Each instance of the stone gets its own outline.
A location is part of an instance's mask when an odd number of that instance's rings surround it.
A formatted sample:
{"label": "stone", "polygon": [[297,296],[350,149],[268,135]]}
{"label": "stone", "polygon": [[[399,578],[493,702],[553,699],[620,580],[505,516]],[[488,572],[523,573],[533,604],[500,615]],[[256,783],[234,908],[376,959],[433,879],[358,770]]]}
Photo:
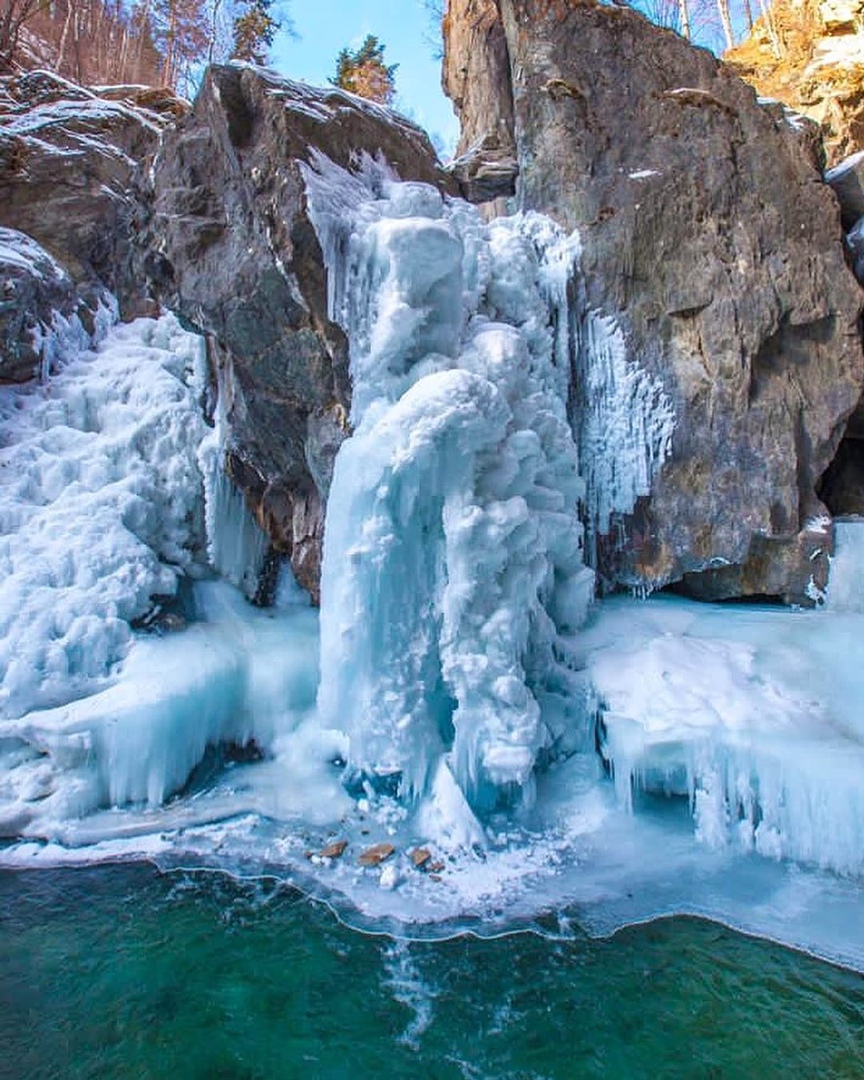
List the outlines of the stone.
{"label": "stone", "polygon": [[358,859],[360,865],[366,867],[376,867],[391,857],[395,851],[395,847],[389,843],[383,842],[372,846],[362,852]]}
{"label": "stone", "polygon": [[39,71],[0,78],[0,225],[24,232],[42,246],[63,268],[75,284],[107,288],[119,299],[122,314],[137,314],[139,305],[147,303],[144,280],[136,261],[134,242],[146,216],[146,178],[162,132],[172,120],[163,102],[162,112],[107,99],[51,73]]}
{"label": "stone", "polygon": [[416,848],[411,852],[409,856],[414,867],[418,869],[424,868],[431,859],[431,852],[425,848]]}
{"label": "stone", "polygon": [[421,130],[390,111],[334,88],[317,90],[247,65],[214,66],[207,70],[191,113],[166,133],[154,170],[154,211],[142,243],[153,294],[208,336],[216,377],[226,408],[230,431],[226,468],[277,552],[289,558],[296,578],[318,601],[324,510],[336,452],[349,431],[350,389],[347,340],[327,308],[327,268],[307,209],[304,168],[320,154],[353,172],[376,160],[378,171],[456,191],[456,183],[440,166],[430,142]]}
{"label": "stone", "polygon": [[497,126],[510,124],[519,162],[516,205],[548,214],[567,230],[580,230],[584,284],[573,294],[582,319],[619,329],[624,358],[617,386],[587,388],[585,325],[573,345],[572,423],[588,473],[588,504],[615,501],[616,468],[591,474],[604,434],[587,426],[602,395],[642,387],[630,400],[624,423],[633,426],[635,445],[665,408],[675,419],[670,443],[645,459],[645,493],[589,528],[589,550],[603,586],[650,590],[677,582],[697,593],[699,575],[709,574],[712,596],[768,595],[810,604],[812,563],[825,544],[810,525],[827,514],[816,492],[860,397],[864,371],[858,323],[862,294],[846,263],[836,202],[793,123],[759,104],[752,88],[712,55],[653,25],[633,10],[580,0],[500,0],[495,13],[483,3],[484,33],[479,38],[473,20],[479,6],[471,0],[453,0],[449,11],[445,77],[469,144]]}
{"label": "stone", "polygon": [[496,132],[485,135],[481,142],[450,163],[448,169],[458,181],[461,197],[475,204],[482,204],[515,196],[518,165],[512,140],[499,138]]}
{"label": "stone", "polygon": [[65,270],[48,252],[31,237],[14,229],[0,228],[0,382],[21,383],[48,374],[53,360],[65,342],[89,343],[99,303],[109,303],[108,295],[92,288],[79,289]]}
{"label": "stone", "polygon": [[864,216],[864,151],[858,151],[825,173],[825,179],[835,193],[839,202],[842,222],[845,229],[850,231]]}
{"label": "stone", "polygon": [[348,846],[348,841],[344,840],[338,840],[328,844],[317,853],[321,858],[332,859],[337,859],[342,857]]}

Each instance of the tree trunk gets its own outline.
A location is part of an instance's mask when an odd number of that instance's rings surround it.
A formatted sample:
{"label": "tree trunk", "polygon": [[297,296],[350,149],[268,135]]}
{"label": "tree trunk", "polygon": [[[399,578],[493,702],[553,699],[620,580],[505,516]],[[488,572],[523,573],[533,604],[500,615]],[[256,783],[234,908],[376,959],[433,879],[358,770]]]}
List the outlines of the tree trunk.
{"label": "tree trunk", "polygon": [[691,36],[690,14],[689,13],[688,0],[678,0],[679,17],[680,31],[683,37],[689,40]]}
{"label": "tree trunk", "polygon": [[733,34],[728,0],[717,0],[718,9],[728,49],[732,48],[734,44],[734,38]]}

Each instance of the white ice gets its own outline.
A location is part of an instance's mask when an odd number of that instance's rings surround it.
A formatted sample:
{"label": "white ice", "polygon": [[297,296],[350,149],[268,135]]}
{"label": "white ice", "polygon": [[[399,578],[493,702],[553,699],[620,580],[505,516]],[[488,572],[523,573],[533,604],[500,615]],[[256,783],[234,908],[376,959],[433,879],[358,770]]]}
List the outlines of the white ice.
{"label": "white ice", "polygon": [[602,617],[580,639],[603,727],[603,753],[612,768],[619,804],[639,810],[639,793],[682,798],[688,806],[697,839],[709,847],[727,846],[852,874],[864,872],[864,676],[864,653],[860,616],[838,611],[807,613],[766,608],[706,607],[666,597],[642,605],[620,600],[604,605]]}
{"label": "white ice", "polygon": [[198,446],[206,430],[198,405],[204,375],[201,339],[183,331],[172,317],[158,321],[146,320],[115,328],[96,351],[75,353],[50,382],[42,386],[0,390],[0,716],[15,716],[98,689],[123,657],[130,641],[129,622],[147,613],[154,595],[174,595],[179,577],[191,567],[203,542],[202,485],[197,462]]}
{"label": "white ice", "polygon": [[[354,436],[339,451],[328,507],[322,585],[322,683],[318,702],[324,722],[344,729],[350,737],[350,766],[360,777],[393,778],[407,799],[422,799],[450,775],[475,810],[510,802],[531,804],[537,759],[565,737],[570,671],[559,647],[560,632],[578,627],[592,598],[592,573],[583,565],[578,503],[584,491],[566,409],[571,378],[567,289],[579,244],[536,215],[484,225],[474,208],[444,199],[430,186],[348,175],[320,158],[307,173],[311,212],[328,258],[333,314],[344,324],[351,346]],[[478,828],[468,817],[446,830],[474,836]],[[541,703],[549,697],[559,706],[544,717]]]}

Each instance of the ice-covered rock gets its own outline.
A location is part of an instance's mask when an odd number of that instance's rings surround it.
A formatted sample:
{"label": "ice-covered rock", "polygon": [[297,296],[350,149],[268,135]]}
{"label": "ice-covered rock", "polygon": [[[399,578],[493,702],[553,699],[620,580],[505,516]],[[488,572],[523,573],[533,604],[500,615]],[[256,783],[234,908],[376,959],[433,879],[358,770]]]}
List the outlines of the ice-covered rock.
{"label": "ice-covered rock", "polygon": [[108,325],[114,321],[116,304],[110,293],[97,286],[79,288],[60,264],[32,238],[14,229],[0,228],[0,377],[0,383],[21,383],[40,377],[44,380],[64,357],[98,342]]}
{"label": "ice-covered rock", "polygon": [[206,430],[199,406],[205,379],[202,339],[181,329],[173,316],[115,327],[96,350],[66,355],[62,368],[44,385],[0,389],[0,715],[13,716],[99,688],[125,654],[130,640],[130,622],[148,612],[154,596],[173,596],[180,578],[196,560],[204,562],[203,489],[197,454]]}
{"label": "ice-covered rock", "polygon": [[191,114],[165,136],[153,173],[155,213],[142,243],[148,254],[147,267],[152,287],[168,305],[210,335],[225,404],[229,472],[276,549],[290,558],[296,578],[317,599],[325,503],[336,451],[347,433],[351,394],[344,332],[328,315],[325,261],[306,209],[303,166],[321,152],[353,174],[372,166],[380,176],[422,180],[446,188],[454,183],[440,168],[429,140],[421,130],[389,110],[335,88],[317,89],[244,64],[208,68]]}
{"label": "ice-covered rock", "polygon": [[589,681],[598,699],[602,750],[612,772],[620,802],[642,814],[651,812],[646,795],[662,801],[677,797],[688,802],[697,839],[712,848],[729,847],[858,875],[864,871],[864,796],[860,780],[864,766],[864,728],[860,712],[864,654],[857,628],[859,617],[845,612],[861,610],[861,540],[849,533],[846,578],[858,577],[853,598],[848,585],[830,596],[829,610],[813,616],[774,609],[702,608],[669,598],[641,605],[614,600],[584,638]]}
{"label": "ice-covered rock", "polygon": [[125,315],[143,313],[147,298],[146,283],[137,258],[134,242],[146,216],[148,168],[159,143],[160,133],[173,117],[169,102],[152,94],[126,95],[124,100],[110,100],[47,71],[34,71],[0,79],[0,226],[22,231],[44,247],[78,286],[102,286],[115,294]]}

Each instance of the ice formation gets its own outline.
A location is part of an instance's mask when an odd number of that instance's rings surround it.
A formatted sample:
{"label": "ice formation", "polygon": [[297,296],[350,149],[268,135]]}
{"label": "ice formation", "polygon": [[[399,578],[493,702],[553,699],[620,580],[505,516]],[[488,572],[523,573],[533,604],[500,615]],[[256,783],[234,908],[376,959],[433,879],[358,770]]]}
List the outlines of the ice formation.
{"label": "ice formation", "polygon": [[148,612],[154,596],[172,596],[204,537],[201,525],[201,481],[196,454],[205,429],[198,401],[203,377],[201,341],[169,318],[117,327],[96,350],[70,352],[62,369],[44,386],[3,390],[0,407],[0,716],[13,716],[98,689],[125,654],[130,641],[130,622]]}
{"label": "ice formation", "polygon": [[[389,782],[408,800],[446,791],[445,768],[475,810],[532,801],[536,762],[566,735],[572,676],[560,635],[582,623],[592,594],[593,574],[584,566],[578,506],[584,491],[566,409],[571,378],[567,286],[579,254],[576,243],[538,215],[501,220],[488,227],[468,205],[446,201],[429,185],[395,183],[382,175],[366,186],[320,158],[307,175],[311,214],[330,260],[332,314],[342,322],[351,343],[354,436],[340,449],[329,499],[322,583],[322,718],[350,735],[350,768],[373,785]],[[352,192],[348,214],[344,191]]]}
{"label": "ice formation", "polygon": [[[643,603],[619,597],[590,609],[594,580],[584,561],[585,538],[602,534],[645,493],[669,449],[674,417],[662,385],[629,358],[613,321],[586,308],[579,278],[579,241],[535,214],[485,224],[473,209],[424,185],[398,183],[384,163],[366,160],[350,175],[319,155],[306,170],[310,211],[327,261],[330,311],[350,336],[354,434],[339,451],[329,500],[320,619],[285,571],[271,611],[249,605],[267,543],[222,469],[227,435],[222,394],[211,426],[202,417],[206,365],[201,342],[169,317],[113,327],[95,350],[73,333],[58,336],[57,371],[41,386],[0,391],[0,836],[25,838],[1,851],[0,861],[14,865],[141,854],[226,866],[279,866],[314,887],[342,893],[372,918],[444,921],[469,914],[503,920],[573,904],[587,923],[603,930],[664,911],[693,910],[847,957],[835,927],[861,915],[857,880],[864,871],[864,729],[859,704],[864,693],[864,523],[839,522],[827,605],[816,613],[701,606],[665,596]],[[136,632],[131,624],[169,597],[190,625],[165,636]],[[433,889],[408,855],[417,844],[430,847],[446,888]],[[384,867],[359,868],[356,852],[381,840],[397,849]],[[348,845],[344,859],[326,853],[335,835]],[[864,923],[851,932],[864,965]]]}
{"label": "ice formation", "polygon": [[[93,326],[89,333],[76,313],[66,314],[53,310],[49,323],[35,323],[31,330],[34,352],[41,356],[41,381],[45,383],[52,371],[61,365],[64,359],[87,349],[101,341],[117,317],[116,302],[105,289],[93,317]],[[59,293],[66,291],[71,295],[73,291],[71,279],[63,267],[31,237],[17,230],[0,227],[0,272],[23,272],[33,280],[39,280]]]}
{"label": "ice formation", "polygon": [[[0,414],[0,832],[49,832],[100,807],[143,803],[157,807],[183,786],[210,746],[256,742],[269,749],[313,706],[318,682],[317,620],[285,573],[278,595],[282,607],[268,616],[253,609],[226,583],[201,581],[177,599],[180,584],[219,572],[225,580],[252,593],[264,551],[263,536],[222,470],[225,433],[221,410],[210,429],[201,413],[207,377],[203,341],[169,316],[111,328],[97,349],[87,349],[88,339],[67,336],[57,369],[45,384],[2,390]],[[174,598],[174,626],[191,619],[190,628],[164,637],[135,635],[132,624]]]}
{"label": "ice formation", "polygon": [[[864,686],[864,651],[858,631],[859,617],[841,612],[802,613],[774,609],[712,608],[667,598],[648,604],[608,602],[601,621],[584,635],[589,680],[599,702],[604,754],[612,770],[620,803],[630,808],[642,794],[685,799],[689,806],[697,838],[711,848],[730,846],[851,874],[864,872],[864,728],[860,708]],[[859,591],[864,563],[859,562]]]}

